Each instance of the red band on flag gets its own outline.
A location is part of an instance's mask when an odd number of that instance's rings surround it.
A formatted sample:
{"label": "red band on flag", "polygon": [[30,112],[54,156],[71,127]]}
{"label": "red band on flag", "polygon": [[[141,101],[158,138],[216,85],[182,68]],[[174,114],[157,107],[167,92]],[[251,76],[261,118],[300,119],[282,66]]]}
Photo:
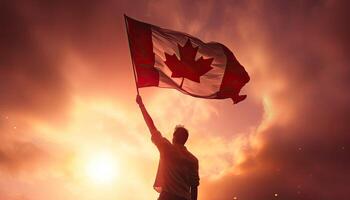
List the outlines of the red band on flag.
{"label": "red band on flag", "polygon": [[136,69],[137,77],[137,86],[139,87],[158,86],[159,80],[159,75],[158,71],[154,67],[155,59],[154,55],[153,50],[152,36],[151,25],[141,22],[135,20],[126,16],[125,16],[127,24],[127,28],[130,46],[133,61]]}
{"label": "red band on flag", "polygon": [[248,74],[245,70],[243,66],[237,60],[234,55],[226,46],[222,45],[224,52],[226,56],[227,60],[226,66],[219,92],[218,93],[218,98],[231,98],[235,104],[245,99],[247,95],[239,95],[239,93],[241,89],[245,84],[249,82],[250,78]]}

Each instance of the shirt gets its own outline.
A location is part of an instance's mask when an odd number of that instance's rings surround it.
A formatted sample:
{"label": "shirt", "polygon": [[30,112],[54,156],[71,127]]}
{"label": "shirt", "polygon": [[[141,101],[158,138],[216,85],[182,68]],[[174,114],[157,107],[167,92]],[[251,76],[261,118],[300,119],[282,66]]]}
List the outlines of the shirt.
{"label": "shirt", "polygon": [[191,200],[191,187],[198,187],[199,183],[198,165],[198,160],[193,154],[189,152],[185,146],[171,143],[165,138],[161,134],[159,131],[155,131],[152,135],[152,141],[157,147],[160,153],[160,158],[156,177],[154,185],[155,191],[160,192],[165,191],[171,193],[189,200]]}

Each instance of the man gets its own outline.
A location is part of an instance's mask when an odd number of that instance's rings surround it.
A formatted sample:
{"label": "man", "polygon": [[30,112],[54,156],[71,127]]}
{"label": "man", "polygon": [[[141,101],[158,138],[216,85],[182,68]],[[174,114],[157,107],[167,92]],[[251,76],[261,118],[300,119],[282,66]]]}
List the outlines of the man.
{"label": "man", "polygon": [[198,159],[188,151],[184,145],[186,143],[188,136],[188,131],[182,126],[176,126],[173,136],[172,143],[162,136],[155,126],[142,101],[141,96],[137,95],[136,102],[138,103],[150,132],[152,141],[156,146],[160,153],[160,157],[156,179],[154,185],[155,190],[160,193],[158,200],[197,200],[198,187],[199,183],[198,166]]}

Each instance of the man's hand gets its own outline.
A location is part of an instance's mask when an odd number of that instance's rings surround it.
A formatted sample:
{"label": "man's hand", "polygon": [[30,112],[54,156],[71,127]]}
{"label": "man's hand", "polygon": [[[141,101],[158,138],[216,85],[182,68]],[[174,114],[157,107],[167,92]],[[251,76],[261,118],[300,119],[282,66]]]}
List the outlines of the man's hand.
{"label": "man's hand", "polygon": [[136,97],[136,101],[139,105],[139,106],[143,105],[142,99],[140,95],[137,95]]}

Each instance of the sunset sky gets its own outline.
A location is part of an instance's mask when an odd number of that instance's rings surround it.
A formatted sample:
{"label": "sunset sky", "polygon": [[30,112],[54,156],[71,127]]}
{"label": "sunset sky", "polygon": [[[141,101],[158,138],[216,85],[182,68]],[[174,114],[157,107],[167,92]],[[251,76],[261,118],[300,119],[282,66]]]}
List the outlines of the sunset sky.
{"label": "sunset sky", "polygon": [[158,194],[152,188],[160,154],[151,142],[149,133],[135,100],[136,91],[123,15],[170,29],[188,33],[205,41],[218,41],[230,48],[252,78],[241,92],[249,97],[239,104],[233,105],[231,100],[212,100],[195,98],[170,89],[150,88],[139,89],[145,104],[162,134],[169,139],[176,124],[182,124],[189,129],[190,135],[187,148],[199,158],[200,174],[199,200],[331,200],[349,200],[350,170],[350,93],[350,47],[350,2],[333,0],[295,1],[222,0],[191,1],[181,0],[117,1],[15,1],[5,0],[0,2],[0,200],[144,200],[157,199]]}

